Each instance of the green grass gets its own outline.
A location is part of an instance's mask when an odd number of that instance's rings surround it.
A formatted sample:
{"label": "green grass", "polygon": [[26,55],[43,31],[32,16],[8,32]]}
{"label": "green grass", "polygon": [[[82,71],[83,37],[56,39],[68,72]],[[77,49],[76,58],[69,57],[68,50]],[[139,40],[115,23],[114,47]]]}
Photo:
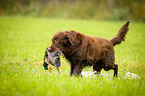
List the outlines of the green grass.
{"label": "green grass", "polygon": [[[51,39],[54,34],[58,31],[65,30],[70,30],[72,29],[91,36],[103,37],[109,39],[113,38],[117,33],[119,29],[125,22],[96,21],[88,20],[82,20],[60,19],[33,18],[27,17],[0,17],[0,95],[3,96],[45,96],[43,95],[52,96],[93,96],[100,95],[105,96],[103,95],[114,96],[144,96],[145,94],[145,49],[145,24],[140,22],[131,22],[130,29],[127,35],[126,41],[121,44],[122,45],[115,46],[116,58],[116,62],[119,66],[119,74],[117,78],[113,78],[113,71],[106,71],[102,70],[102,74],[103,73],[110,75],[105,77],[103,76],[96,76],[96,78],[74,77],[69,77],[69,68],[70,70],[69,62],[63,58],[61,60],[61,65],[60,70],[61,74],[59,75],[55,67],[53,67],[52,73],[46,72],[42,66],[43,62],[43,58],[45,49],[51,44]],[[140,78],[129,79],[124,77],[128,71],[129,72],[137,74]],[[82,71],[92,71],[92,67],[87,67]]]}

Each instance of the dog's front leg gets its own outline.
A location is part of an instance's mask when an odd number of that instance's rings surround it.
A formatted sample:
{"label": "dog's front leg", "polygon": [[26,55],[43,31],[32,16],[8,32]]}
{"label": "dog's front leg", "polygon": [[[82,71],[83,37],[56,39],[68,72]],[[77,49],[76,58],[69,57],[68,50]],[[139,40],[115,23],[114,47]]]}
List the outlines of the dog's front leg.
{"label": "dog's front leg", "polygon": [[74,65],[72,63],[71,65],[70,68],[71,66],[70,71],[70,77],[73,73],[74,69]]}
{"label": "dog's front leg", "polygon": [[77,76],[81,74],[82,68],[80,65],[75,65],[74,68],[73,75]]}

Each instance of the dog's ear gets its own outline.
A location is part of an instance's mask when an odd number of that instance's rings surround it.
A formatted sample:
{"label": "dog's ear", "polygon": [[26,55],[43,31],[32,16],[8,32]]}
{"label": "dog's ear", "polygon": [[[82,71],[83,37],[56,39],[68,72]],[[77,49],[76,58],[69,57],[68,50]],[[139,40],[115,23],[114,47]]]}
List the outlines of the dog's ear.
{"label": "dog's ear", "polygon": [[65,38],[65,40],[68,40],[71,45],[74,45],[72,38],[70,36],[66,35]]}
{"label": "dog's ear", "polygon": [[77,38],[81,41],[82,41],[82,37],[83,38],[81,33],[77,33]]}
{"label": "dog's ear", "polygon": [[70,31],[66,31],[65,40],[68,40],[71,45],[74,45],[74,40],[73,35]]}

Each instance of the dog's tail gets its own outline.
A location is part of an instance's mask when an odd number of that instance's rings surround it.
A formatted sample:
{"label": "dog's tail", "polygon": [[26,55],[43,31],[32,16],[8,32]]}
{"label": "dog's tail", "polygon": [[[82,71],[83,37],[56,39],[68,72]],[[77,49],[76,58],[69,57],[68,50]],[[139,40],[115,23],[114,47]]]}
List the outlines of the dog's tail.
{"label": "dog's tail", "polygon": [[128,28],[130,21],[127,21],[120,29],[117,35],[115,35],[117,36],[113,38],[110,40],[112,43],[114,47],[116,44],[119,44],[123,41],[125,41],[125,36],[127,33],[129,29]]}

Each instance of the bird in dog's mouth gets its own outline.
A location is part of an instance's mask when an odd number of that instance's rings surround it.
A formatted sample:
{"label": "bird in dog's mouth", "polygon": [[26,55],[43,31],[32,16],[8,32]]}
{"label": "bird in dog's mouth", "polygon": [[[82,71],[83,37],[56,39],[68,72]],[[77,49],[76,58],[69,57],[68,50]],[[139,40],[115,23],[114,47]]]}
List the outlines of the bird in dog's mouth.
{"label": "bird in dog's mouth", "polygon": [[55,66],[59,73],[60,73],[59,69],[60,65],[61,67],[60,56],[64,54],[59,50],[56,50],[52,52],[49,52],[48,47],[45,52],[44,59],[44,61],[43,66],[45,70],[49,70],[50,73],[52,69],[49,65],[50,64],[54,66]]}

